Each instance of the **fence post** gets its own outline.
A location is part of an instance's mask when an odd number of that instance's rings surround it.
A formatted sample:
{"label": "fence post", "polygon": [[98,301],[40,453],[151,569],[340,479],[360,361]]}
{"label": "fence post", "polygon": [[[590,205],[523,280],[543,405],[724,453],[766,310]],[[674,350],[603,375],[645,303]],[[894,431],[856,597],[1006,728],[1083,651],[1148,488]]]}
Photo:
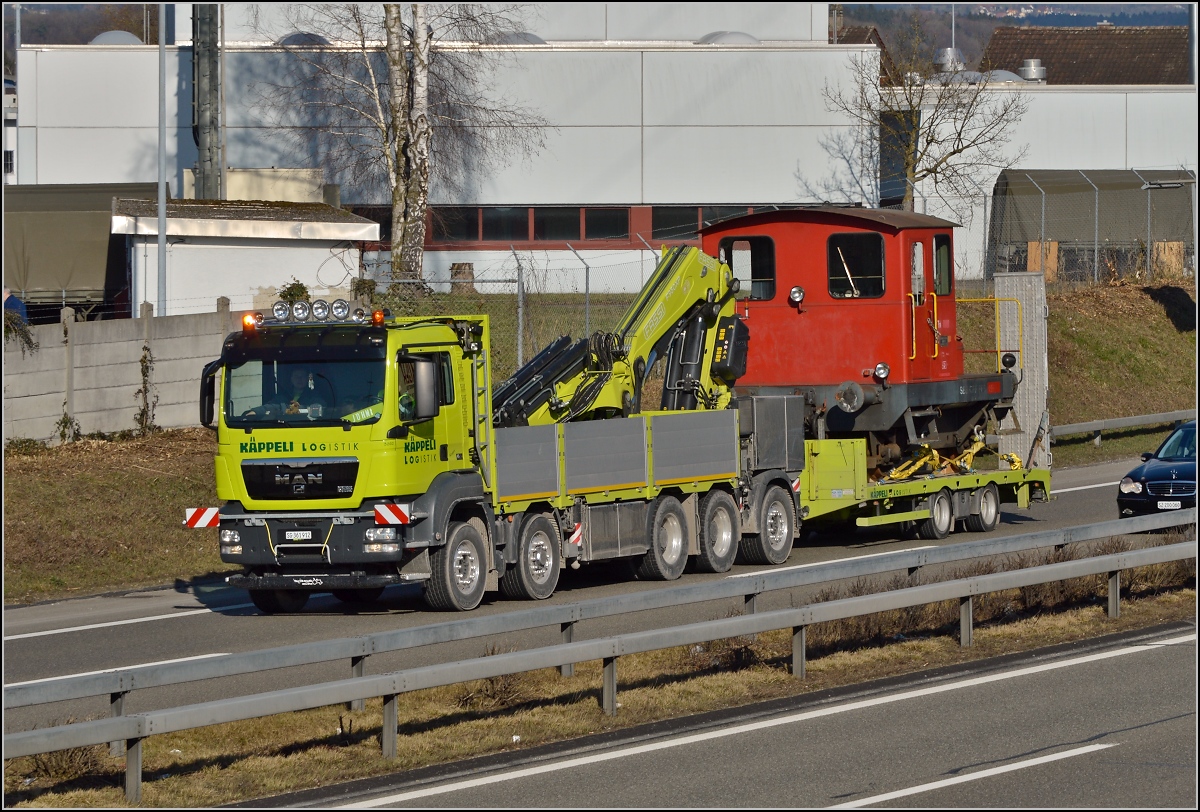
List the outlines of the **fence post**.
{"label": "fence post", "polygon": [[[365,662],[368,655],[351,656],[351,678],[357,678],[363,677],[365,673]],[[356,699],[347,703],[347,709],[350,711],[363,711],[365,708],[365,699]]]}
{"label": "fence post", "polygon": [[[110,693],[110,717],[119,717],[124,715],[123,708],[123,703],[126,692],[124,691]],[[124,751],[124,741],[115,741],[110,743],[110,755],[114,757],[119,757]]]}
{"label": "fence post", "polygon": [[[564,645],[573,642],[574,621],[571,622],[565,622],[560,624],[562,637],[562,642]],[[573,663],[569,663],[559,666],[560,676],[565,677],[573,677],[575,672],[575,667]]]}
{"label": "fence post", "polygon": [[383,697],[383,716],[381,734],[382,755],[384,759],[391,760],[397,758],[398,718],[398,694],[390,694]]}
{"label": "fence post", "polygon": [[510,248],[516,261],[516,284],[517,306],[516,366],[519,370],[524,364],[523,340],[524,326],[525,302],[523,278],[523,267],[515,248],[510,243]]}
{"label": "fence post", "polygon": [[806,678],[806,625],[793,627],[792,644],[792,674],[794,678],[802,680]]}
{"label": "fence post", "polygon": [[75,319],[75,312],[73,308],[63,307],[60,311],[60,320],[63,326],[65,350],[65,381],[64,414],[74,418],[74,344],[72,340],[73,326]]}
{"label": "fence post", "polygon": [[1108,614],[1111,619],[1119,619],[1120,615],[1120,570],[1109,572],[1108,591]]}
{"label": "fence post", "polygon": [[744,614],[755,614],[756,612],[758,593],[752,593],[744,596]]}
{"label": "fence post", "polygon": [[566,243],[567,247],[579,260],[585,269],[585,336],[590,336],[590,266],[573,247],[570,243]]}
{"label": "fence post", "polygon": [[142,738],[133,738],[126,741],[125,795],[128,802],[133,805],[140,804],[142,799]]}
{"label": "fence post", "polygon": [[964,648],[973,646],[973,596],[967,596],[960,599],[960,646]]}
{"label": "fence post", "polygon": [[1099,220],[1099,189],[1081,169],[1080,173],[1094,189],[1094,241],[1093,258],[1094,270],[1093,274],[1094,278],[1094,284],[1098,284],[1099,278],[1098,246]]}
{"label": "fence post", "polygon": [[603,657],[602,709],[608,716],[615,716],[617,709],[616,697],[617,693],[617,657]]}

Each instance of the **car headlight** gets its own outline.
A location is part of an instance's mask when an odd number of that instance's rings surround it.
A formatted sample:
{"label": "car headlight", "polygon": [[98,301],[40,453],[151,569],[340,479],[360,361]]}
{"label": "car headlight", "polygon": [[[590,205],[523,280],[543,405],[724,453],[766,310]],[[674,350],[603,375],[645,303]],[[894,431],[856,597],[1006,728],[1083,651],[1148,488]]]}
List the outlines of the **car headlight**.
{"label": "car headlight", "polygon": [[1143,489],[1142,483],[1135,481],[1130,477],[1127,476],[1122,479],[1119,485],[1119,488],[1122,493],[1131,493],[1138,494],[1142,493]]}

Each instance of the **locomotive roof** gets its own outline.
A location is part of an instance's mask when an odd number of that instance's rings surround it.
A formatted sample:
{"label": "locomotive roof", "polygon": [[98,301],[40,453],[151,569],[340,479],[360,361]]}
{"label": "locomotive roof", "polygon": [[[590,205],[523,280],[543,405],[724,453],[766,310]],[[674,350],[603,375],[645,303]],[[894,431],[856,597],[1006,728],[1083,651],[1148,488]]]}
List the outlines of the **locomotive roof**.
{"label": "locomotive roof", "polygon": [[790,222],[820,222],[832,217],[848,220],[861,227],[892,231],[915,228],[951,228],[960,224],[936,217],[902,210],[831,206],[810,207],[759,212],[714,223],[701,230],[702,234],[718,233],[731,228],[749,225]]}

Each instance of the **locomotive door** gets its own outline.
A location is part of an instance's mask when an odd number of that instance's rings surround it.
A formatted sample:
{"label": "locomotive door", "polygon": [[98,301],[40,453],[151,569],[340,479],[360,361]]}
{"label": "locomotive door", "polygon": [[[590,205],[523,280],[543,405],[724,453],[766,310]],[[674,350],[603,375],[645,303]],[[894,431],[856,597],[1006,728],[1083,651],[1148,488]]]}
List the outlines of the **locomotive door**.
{"label": "locomotive door", "polygon": [[934,329],[936,322],[934,315],[937,299],[932,282],[932,265],[927,244],[919,240],[912,240],[907,254],[908,287],[906,308],[908,317],[906,326],[909,373],[909,380],[928,380],[932,378],[940,348],[936,339]]}

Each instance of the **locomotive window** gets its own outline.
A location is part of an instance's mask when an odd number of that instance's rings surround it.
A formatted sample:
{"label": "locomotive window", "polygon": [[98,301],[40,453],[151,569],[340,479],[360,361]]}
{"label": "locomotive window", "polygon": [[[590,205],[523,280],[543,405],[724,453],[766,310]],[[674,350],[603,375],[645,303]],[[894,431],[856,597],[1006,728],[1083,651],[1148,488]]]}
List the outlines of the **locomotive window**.
{"label": "locomotive window", "polygon": [[950,244],[950,239],[948,235],[934,235],[934,282],[935,294],[939,296],[949,296],[952,291],[952,258]]}
{"label": "locomotive window", "polygon": [[775,297],[776,277],[773,239],[766,237],[742,237],[740,238],[724,238],[719,244],[719,259],[731,268],[735,278],[739,280],[743,291],[749,289],[751,300],[769,300]]}
{"label": "locomotive window", "polygon": [[828,291],[832,298],[877,298],[883,295],[885,288],[884,248],[882,235],[870,233],[846,233],[831,235],[828,241]]}

